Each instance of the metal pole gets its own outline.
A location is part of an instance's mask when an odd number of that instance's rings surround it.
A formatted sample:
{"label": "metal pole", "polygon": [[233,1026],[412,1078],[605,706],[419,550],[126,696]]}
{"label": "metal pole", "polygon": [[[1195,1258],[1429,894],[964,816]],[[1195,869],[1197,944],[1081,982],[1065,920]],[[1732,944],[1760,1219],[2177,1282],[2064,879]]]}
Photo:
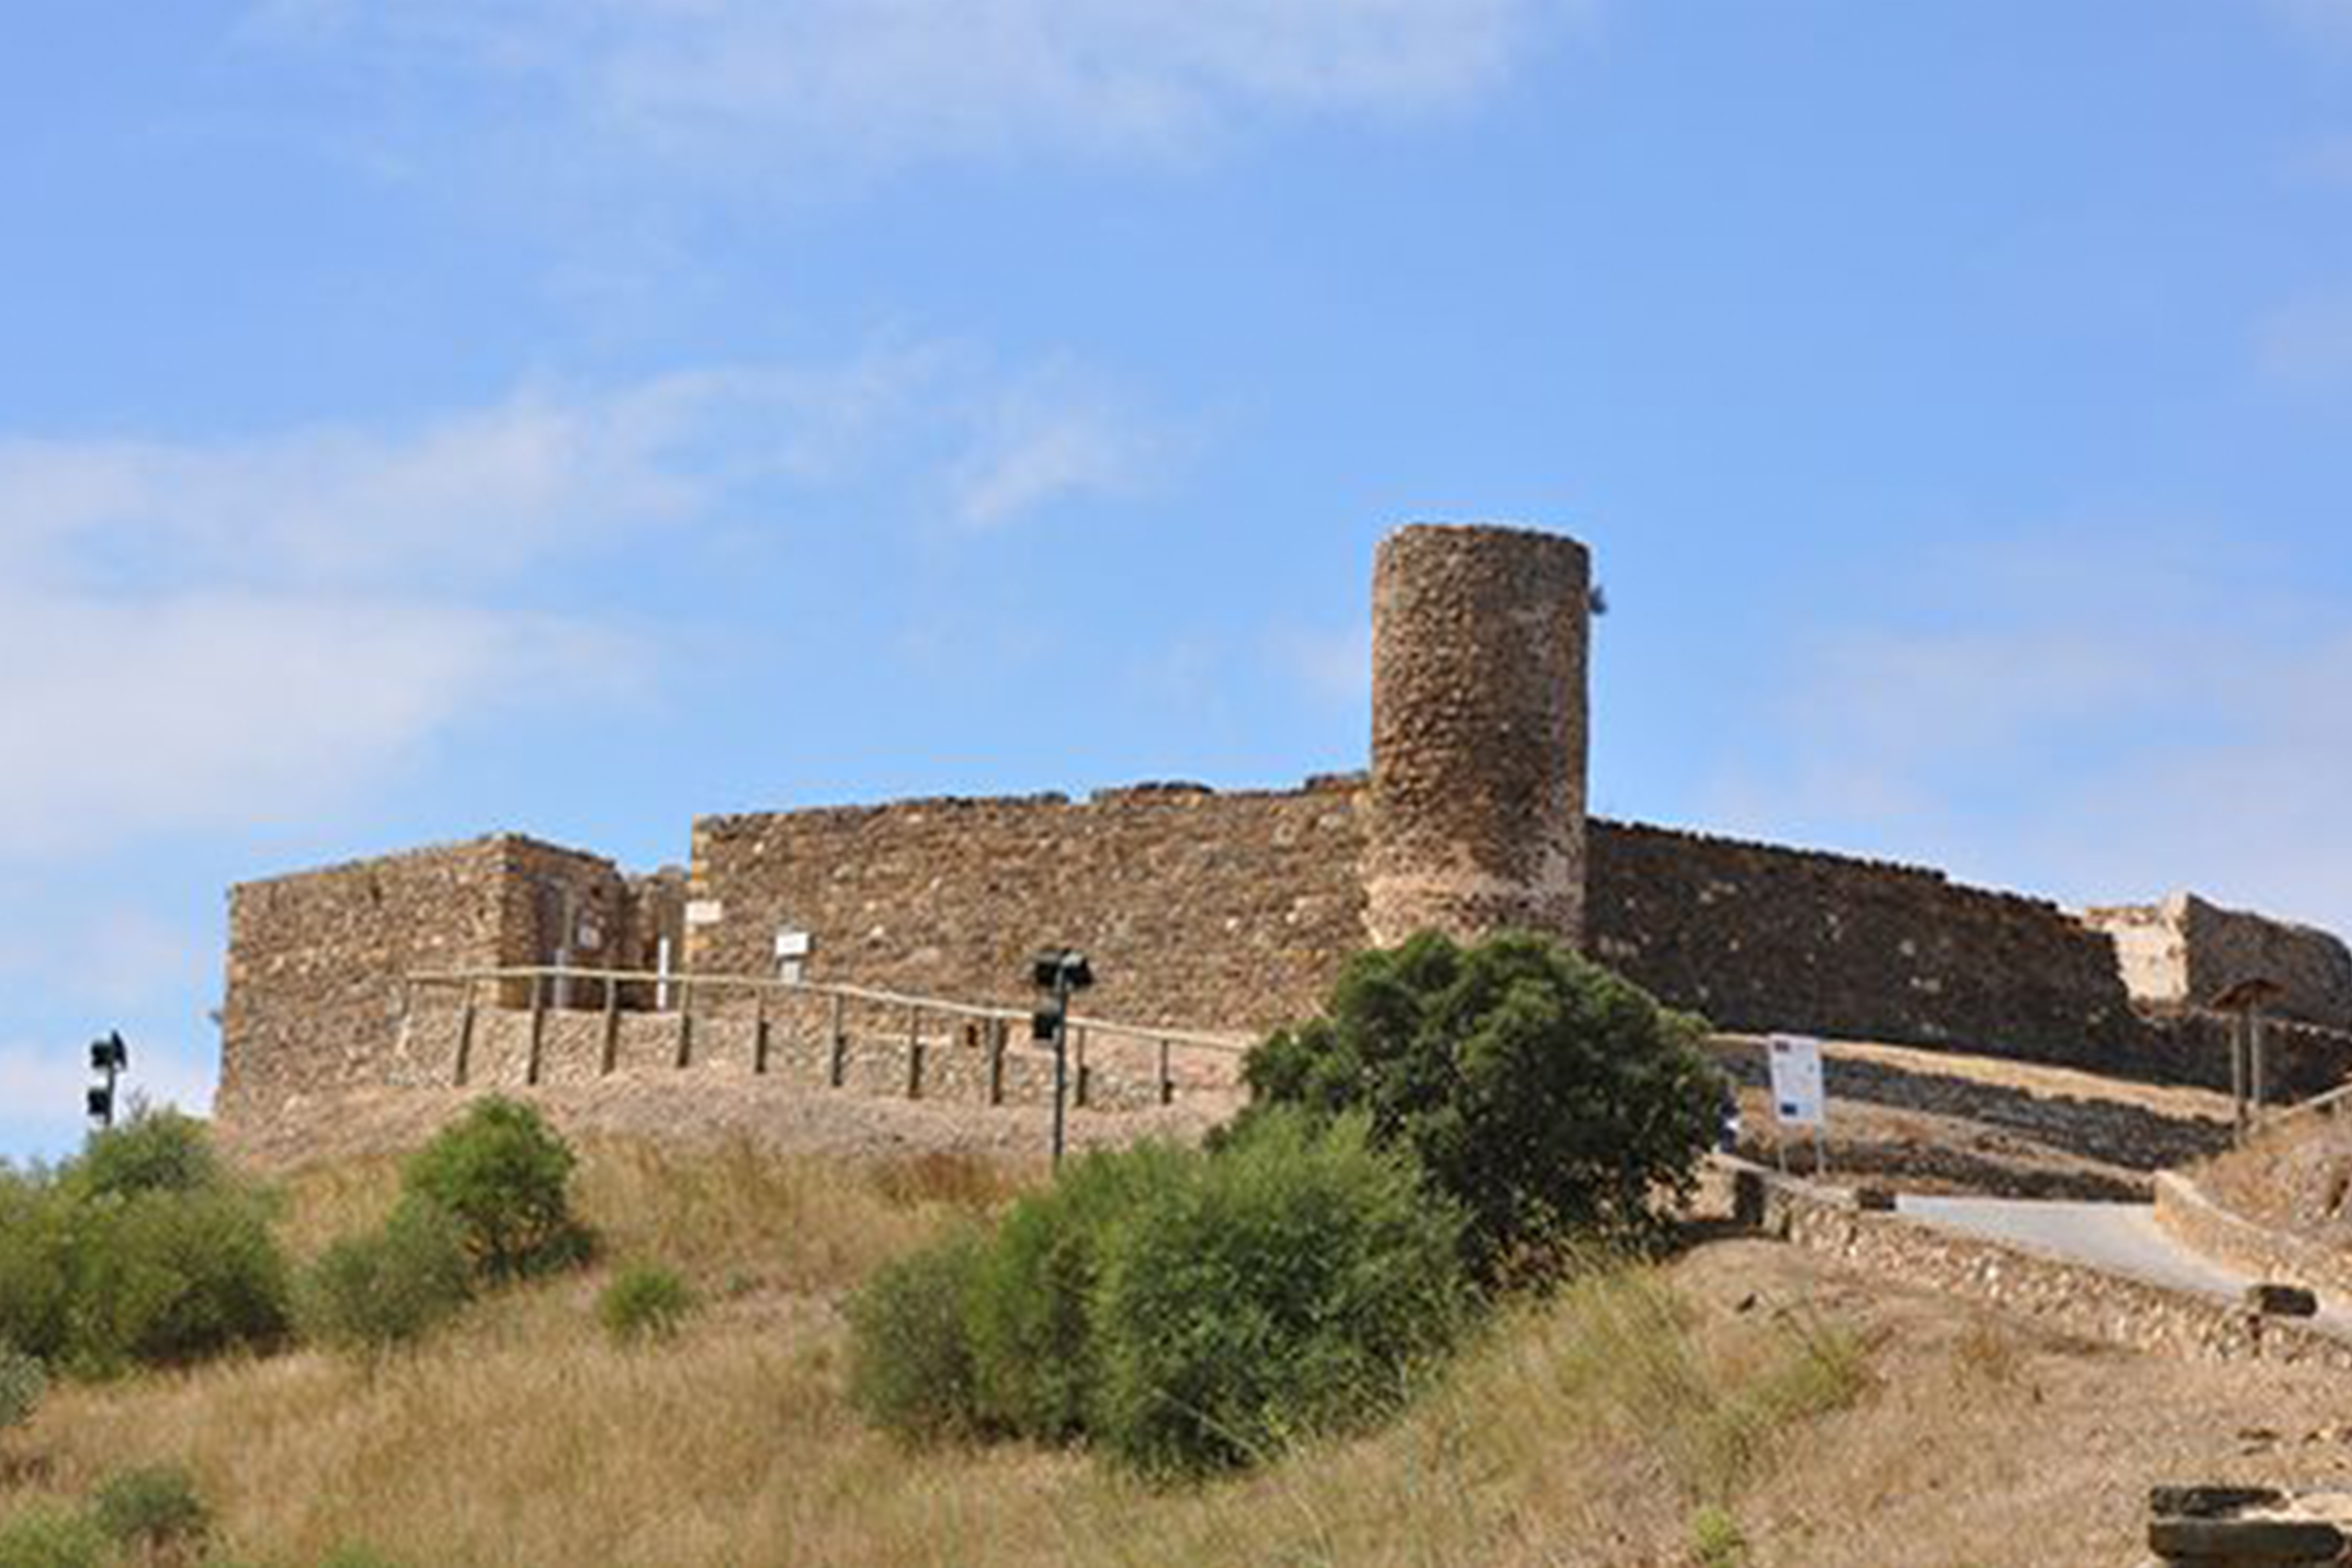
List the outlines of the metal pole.
{"label": "metal pole", "polygon": [[2246,1092],[2248,1041],[2251,1013],[2242,1009],[2234,1019],[2230,1037],[2234,1138],[2240,1143],[2244,1142],[2247,1122],[2247,1095]]}
{"label": "metal pole", "polygon": [[2253,1126],[2259,1128],[2263,1116],[2266,1095],[2266,1074],[2265,1048],[2266,1021],[2263,1009],[2257,1004],[2249,1013],[2251,1100],[2251,1119]]}
{"label": "metal pole", "polygon": [[1055,991],[1057,1009],[1054,1043],[1055,1055],[1052,1134],[1052,1163],[1057,1170],[1063,1159],[1066,1144],[1069,988],[1066,974],[1057,975]]}

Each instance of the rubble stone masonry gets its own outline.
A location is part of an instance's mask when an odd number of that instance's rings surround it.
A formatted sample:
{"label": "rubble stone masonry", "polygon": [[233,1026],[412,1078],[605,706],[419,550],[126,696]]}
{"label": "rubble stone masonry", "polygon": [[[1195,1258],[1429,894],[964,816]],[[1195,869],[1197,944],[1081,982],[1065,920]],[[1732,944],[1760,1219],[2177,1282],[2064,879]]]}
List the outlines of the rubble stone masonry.
{"label": "rubble stone masonry", "polygon": [[1561,536],[1510,528],[1416,526],[1395,531],[1380,545],[1373,585],[1372,762],[1366,878],[1370,936],[1385,945],[1426,929],[1465,939],[1505,926],[1545,932],[1573,945],[1580,941],[1584,899],[1589,559],[1582,545]]}

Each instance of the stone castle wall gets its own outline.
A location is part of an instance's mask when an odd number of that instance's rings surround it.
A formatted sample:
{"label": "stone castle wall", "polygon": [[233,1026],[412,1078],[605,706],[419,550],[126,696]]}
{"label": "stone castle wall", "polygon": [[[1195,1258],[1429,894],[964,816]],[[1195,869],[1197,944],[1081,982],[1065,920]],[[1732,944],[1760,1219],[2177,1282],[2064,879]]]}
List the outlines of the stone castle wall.
{"label": "stone castle wall", "polygon": [[1596,820],[1591,829],[1588,946],[1594,956],[1674,1004],[1702,1012],[1719,1028],[1744,1032],[1780,1030],[1910,1044],[1953,1046],[2112,1071],[2139,1030],[2109,942],[2050,903],[1960,886],[1932,871]]}
{"label": "stone castle wall", "polygon": [[[1085,948],[1101,980],[1084,1010],[1119,1022],[1247,1036],[1316,1011],[1348,954],[1427,927],[1466,936],[1506,925],[1549,931],[1722,1028],[1959,1048],[2147,1078],[2227,1086],[2227,1031],[2196,1005],[2230,980],[2265,972],[2290,988],[2272,1063],[2281,1091],[2311,1093],[2352,1067],[2352,957],[2335,938],[2188,901],[2076,920],[2049,903],[1958,886],[1936,872],[1585,818],[1586,669],[1591,563],[1575,541],[1518,529],[1421,526],[1383,541],[1374,572],[1373,768],[1285,791],[1220,793],[1190,785],[1136,786],[1087,799],[943,800],[698,820],[688,872],[625,878],[608,860],[510,834],[251,884],[233,892],[221,1108],[232,1117],[260,1113],[287,1096],[443,1072],[447,1051],[402,1053],[401,977],[420,969],[531,965],[651,971],[666,952],[685,975],[775,976],[780,933],[814,938],[805,976],[961,1001],[1026,1006],[1029,959],[1047,946]],[[600,982],[504,983],[480,999],[508,1010],[542,1005],[534,1038],[550,1062],[616,1060],[660,1033],[576,1016],[605,1009]],[[710,986],[704,1005],[734,1028],[751,993]],[[663,1000],[640,985],[611,999],[630,1012]],[[512,1019],[482,1026],[486,1053],[510,1043]]]}
{"label": "stone castle wall", "polygon": [[[229,1118],[265,1113],[291,1096],[427,1077],[439,1068],[402,1056],[403,978],[419,972],[545,965],[562,954],[577,967],[639,967],[646,944],[637,924],[659,879],[625,879],[608,860],[511,833],[247,883],[232,889],[218,1113]],[[520,1007],[530,1001],[527,984],[485,988],[484,1004]],[[573,1004],[602,1003],[583,981]]]}
{"label": "stone castle wall", "polygon": [[2336,1030],[2352,1030],[2352,952],[2331,933],[2218,906],[2188,894],[2154,904],[2093,909],[2084,916],[2090,925],[2114,936],[2126,982],[2136,999],[2153,1007],[2202,1007],[2231,987],[2256,977],[2282,985],[2285,993],[2272,1008],[2278,1016]]}
{"label": "stone castle wall", "polygon": [[688,963],[698,973],[774,974],[774,936],[786,927],[813,935],[816,947],[806,976],[962,1000],[1027,1005],[1029,960],[1041,947],[1068,945],[1088,952],[1100,980],[1083,1008],[1108,1019],[1208,1030],[1254,1030],[1315,1011],[1340,958],[1363,944],[1360,784],[1347,778],[1288,792],[1217,793],[1190,786],[1150,786],[1102,792],[1081,803],[1060,798],[918,800],[887,806],[704,819],[694,824]]}

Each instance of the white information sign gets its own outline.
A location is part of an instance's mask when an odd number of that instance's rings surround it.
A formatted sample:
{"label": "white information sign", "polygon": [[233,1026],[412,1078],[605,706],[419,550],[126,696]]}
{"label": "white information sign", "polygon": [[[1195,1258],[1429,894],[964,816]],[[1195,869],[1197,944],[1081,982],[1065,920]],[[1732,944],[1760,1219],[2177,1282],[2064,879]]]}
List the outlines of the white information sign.
{"label": "white information sign", "polygon": [[1820,1040],[1796,1036],[1773,1036],[1769,1044],[1771,1096],[1776,1118],[1783,1126],[1807,1126],[1818,1129],[1824,1126],[1826,1103]]}

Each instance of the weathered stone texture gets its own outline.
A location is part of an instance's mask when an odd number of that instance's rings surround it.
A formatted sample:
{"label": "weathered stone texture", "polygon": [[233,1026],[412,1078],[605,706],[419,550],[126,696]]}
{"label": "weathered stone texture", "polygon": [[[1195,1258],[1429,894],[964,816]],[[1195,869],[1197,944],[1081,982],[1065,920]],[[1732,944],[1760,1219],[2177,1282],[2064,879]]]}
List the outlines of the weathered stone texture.
{"label": "weathered stone texture", "polygon": [[2269,1361],[2352,1371],[2352,1343],[2294,1321],[2263,1317],[2227,1300],[2161,1288],[2027,1249],[1936,1229],[1894,1214],[1861,1213],[1847,1194],[1750,1171],[1747,1178],[1765,1185],[1764,1226],[1773,1234],[1859,1269],[1898,1278],[1910,1286],[1977,1301],[2055,1330],[2180,1359],[2212,1362]]}
{"label": "weathered stone texture", "polygon": [[2162,1007],[2205,1007],[2231,986],[2252,978],[2265,978],[2284,987],[2284,995],[2272,1007],[2281,1016],[2336,1030],[2352,1030],[2352,952],[2331,933],[2212,904],[2192,894],[2179,894],[2158,904],[2098,908],[2086,912],[2085,922],[2114,937],[2126,984],[2136,1000]]}
{"label": "weathered stone texture", "polygon": [[1077,804],[1060,798],[920,800],[879,807],[700,819],[694,827],[688,964],[698,974],[774,974],[774,936],[786,927],[813,934],[816,947],[806,976],[971,1002],[1026,1003],[1029,960],[1042,947],[1067,945],[1088,952],[1100,983],[1083,998],[1086,1010],[1121,1021],[1204,1030],[1252,1031],[1316,1011],[1340,961],[1364,941],[1357,785],[1343,778],[1293,792],[1221,794],[1185,785],[1108,790]]}
{"label": "weathered stone texture", "polygon": [[1510,528],[1415,526],[1394,532],[1380,544],[1373,585],[1372,784],[1366,877],[1369,928],[1375,940],[1391,944],[1424,928],[1470,939],[1507,926],[1546,932],[1574,945],[1581,939],[1584,899],[1589,561],[1584,546],[1561,536]]}
{"label": "weathered stone texture", "polygon": [[1595,820],[1589,838],[1588,950],[1671,1003],[1703,1013],[1720,1029],[1756,1032],[1778,1030],[1901,1043],[1952,1046],[2107,1071],[2126,1071],[2122,1050],[2140,1036],[2108,942],[2051,904],[1960,886],[1930,871]]}
{"label": "weathered stone texture", "polygon": [[[267,1113],[289,1096],[368,1083],[445,1082],[443,1064],[417,1041],[401,1046],[402,978],[418,972],[550,964],[561,957],[581,967],[634,964],[644,941],[633,927],[641,903],[608,861],[511,833],[243,884],[232,889],[218,1112],[228,1119]],[[530,988],[517,983],[483,995],[484,1002],[522,1006]],[[601,1005],[601,997],[583,980],[570,1005]]]}

